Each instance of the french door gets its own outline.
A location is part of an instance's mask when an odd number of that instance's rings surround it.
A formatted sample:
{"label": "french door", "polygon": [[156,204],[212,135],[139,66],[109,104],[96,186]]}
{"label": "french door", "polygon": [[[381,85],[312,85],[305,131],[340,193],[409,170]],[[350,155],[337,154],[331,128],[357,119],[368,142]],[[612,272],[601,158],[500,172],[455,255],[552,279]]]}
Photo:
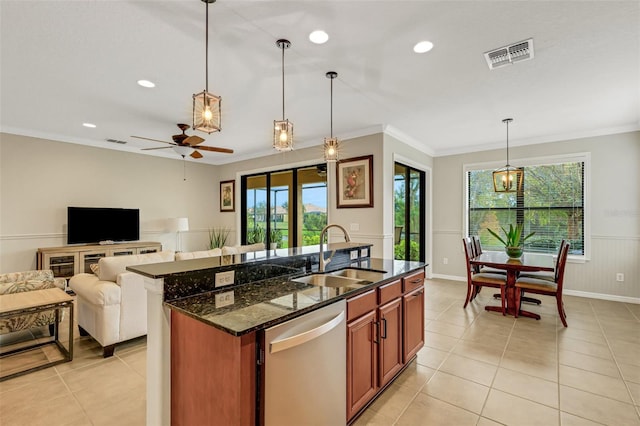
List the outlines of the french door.
{"label": "french door", "polygon": [[425,202],[426,189],[425,172],[397,162],[394,165],[394,259],[401,260],[425,261],[425,237],[426,233],[424,228],[426,207]]}

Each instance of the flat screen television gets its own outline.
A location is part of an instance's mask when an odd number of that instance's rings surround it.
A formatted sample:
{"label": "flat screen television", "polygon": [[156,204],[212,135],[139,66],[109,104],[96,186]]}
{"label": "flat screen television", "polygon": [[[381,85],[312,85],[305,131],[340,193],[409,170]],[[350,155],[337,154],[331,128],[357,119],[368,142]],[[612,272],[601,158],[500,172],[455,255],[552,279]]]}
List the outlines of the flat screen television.
{"label": "flat screen television", "polygon": [[82,244],[97,243],[110,240],[114,242],[131,241],[135,241],[139,240],[139,209],[111,208],[77,207],[68,207],[68,215],[67,244]]}

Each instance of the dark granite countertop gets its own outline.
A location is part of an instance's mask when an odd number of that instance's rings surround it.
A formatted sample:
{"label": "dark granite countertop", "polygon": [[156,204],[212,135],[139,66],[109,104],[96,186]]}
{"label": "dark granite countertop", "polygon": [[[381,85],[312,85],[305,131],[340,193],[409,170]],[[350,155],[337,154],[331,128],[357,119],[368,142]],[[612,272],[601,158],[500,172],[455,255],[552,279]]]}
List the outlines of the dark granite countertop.
{"label": "dark granite countertop", "polygon": [[[365,292],[381,283],[412,271],[425,267],[426,263],[389,260],[372,258],[361,261],[359,267],[363,269],[370,269],[385,272],[382,280],[374,283],[352,287],[322,287],[291,281],[286,277],[272,278],[246,284],[229,289],[223,289],[165,302],[167,307],[234,335],[238,336],[283,322],[346,297],[350,297]],[[233,291],[233,304],[216,308],[216,295]]]}
{"label": "dark granite countertop", "polygon": [[[170,262],[148,264],[129,266],[126,269],[144,276],[155,279],[162,278],[171,275],[192,271],[204,270],[213,268],[223,266],[275,259],[319,253],[319,245],[308,246],[270,250],[266,250],[242,254],[211,257]],[[347,250],[351,248],[369,247],[373,244],[368,243],[354,242],[341,242],[327,245],[325,249],[325,254],[335,250]]]}

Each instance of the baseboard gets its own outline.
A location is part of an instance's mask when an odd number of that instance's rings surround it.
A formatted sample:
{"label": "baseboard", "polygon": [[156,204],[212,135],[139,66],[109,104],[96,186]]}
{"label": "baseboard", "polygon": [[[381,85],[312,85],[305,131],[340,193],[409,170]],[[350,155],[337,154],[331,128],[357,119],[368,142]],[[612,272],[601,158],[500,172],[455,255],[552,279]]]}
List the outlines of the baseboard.
{"label": "baseboard", "polygon": [[[565,289],[563,292],[564,295],[604,300],[620,302],[634,304],[640,304],[640,298],[624,296],[612,295],[600,293],[587,292],[575,290],[571,290]],[[432,274],[432,278],[466,282],[466,277],[455,276],[440,274]]]}
{"label": "baseboard", "polygon": [[563,294],[566,295],[604,300],[635,304],[640,304],[640,298],[631,297],[625,296],[612,295],[599,293],[588,292],[573,290],[568,290],[564,289]]}

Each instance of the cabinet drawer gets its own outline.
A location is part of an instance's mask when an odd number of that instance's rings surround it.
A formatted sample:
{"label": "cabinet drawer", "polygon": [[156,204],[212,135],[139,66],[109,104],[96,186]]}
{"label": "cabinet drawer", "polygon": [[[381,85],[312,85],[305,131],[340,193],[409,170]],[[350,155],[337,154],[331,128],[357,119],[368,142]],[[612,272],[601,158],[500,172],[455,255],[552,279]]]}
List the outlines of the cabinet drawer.
{"label": "cabinet drawer", "polygon": [[360,316],[377,308],[376,291],[377,290],[373,289],[372,290],[347,300],[347,321],[350,321]]}
{"label": "cabinet drawer", "polygon": [[423,269],[412,274],[408,275],[402,279],[403,283],[403,292],[405,293],[420,287],[423,286],[424,282],[425,274]]}
{"label": "cabinet drawer", "polygon": [[401,282],[402,281],[399,280],[383,285],[378,288],[379,302],[380,305],[384,304],[392,300],[401,296],[402,294],[402,289]]}

